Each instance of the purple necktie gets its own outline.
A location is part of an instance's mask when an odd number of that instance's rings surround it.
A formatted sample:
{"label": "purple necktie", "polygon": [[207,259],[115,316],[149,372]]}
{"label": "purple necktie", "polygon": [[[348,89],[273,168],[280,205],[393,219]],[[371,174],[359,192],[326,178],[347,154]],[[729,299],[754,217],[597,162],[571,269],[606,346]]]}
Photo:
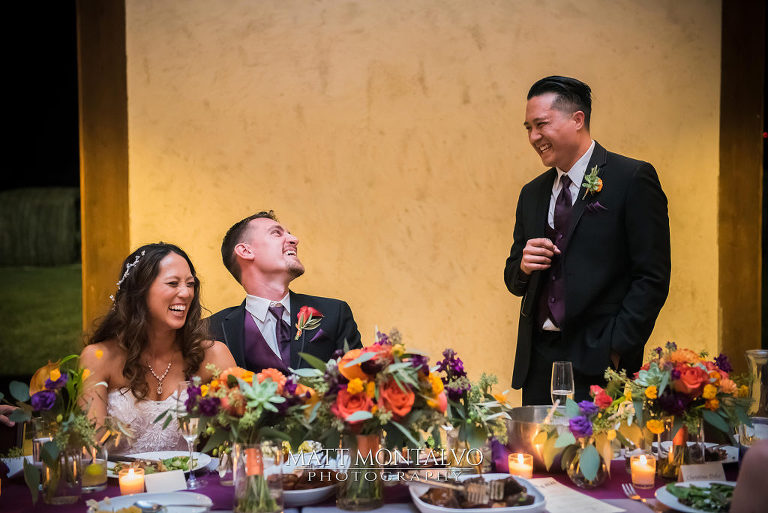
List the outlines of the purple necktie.
{"label": "purple necktie", "polygon": [[277,341],[281,356],[286,365],[290,365],[290,326],[282,318],[285,308],[282,304],[278,304],[275,306],[270,306],[269,309],[270,313],[276,318],[276,325],[275,332]]}
{"label": "purple necktie", "polygon": [[561,178],[561,190],[556,200],[554,215],[554,228],[557,233],[557,239],[555,242],[560,248],[560,242],[567,232],[569,223],[570,214],[572,207],[572,196],[569,188],[572,181],[565,173]]}

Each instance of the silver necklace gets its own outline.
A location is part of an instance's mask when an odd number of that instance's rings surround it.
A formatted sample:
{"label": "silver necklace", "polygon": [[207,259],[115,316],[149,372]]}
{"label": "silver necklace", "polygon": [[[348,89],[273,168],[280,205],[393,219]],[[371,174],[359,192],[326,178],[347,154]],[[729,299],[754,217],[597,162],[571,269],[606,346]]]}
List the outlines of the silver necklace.
{"label": "silver necklace", "polygon": [[156,379],[158,381],[157,392],[158,396],[162,396],[162,388],[163,382],[167,375],[171,367],[172,363],[173,362],[169,362],[162,376],[158,376],[153,369],[151,365],[147,361],[147,365],[151,373]]}

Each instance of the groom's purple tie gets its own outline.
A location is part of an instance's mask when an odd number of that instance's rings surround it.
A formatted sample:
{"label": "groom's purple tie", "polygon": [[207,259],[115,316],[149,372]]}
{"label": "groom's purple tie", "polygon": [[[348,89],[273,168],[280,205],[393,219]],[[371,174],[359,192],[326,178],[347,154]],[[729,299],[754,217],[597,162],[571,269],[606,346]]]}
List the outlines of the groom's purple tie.
{"label": "groom's purple tie", "polygon": [[282,304],[278,304],[275,306],[270,306],[269,311],[276,319],[276,324],[275,333],[282,360],[288,366],[290,366],[290,326],[282,318],[285,308]]}
{"label": "groom's purple tie", "polygon": [[567,232],[569,223],[571,208],[572,210],[572,196],[569,188],[572,181],[565,173],[561,178],[561,190],[556,200],[554,215],[554,230],[558,233],[556,243],[560,248],[560,242]]}

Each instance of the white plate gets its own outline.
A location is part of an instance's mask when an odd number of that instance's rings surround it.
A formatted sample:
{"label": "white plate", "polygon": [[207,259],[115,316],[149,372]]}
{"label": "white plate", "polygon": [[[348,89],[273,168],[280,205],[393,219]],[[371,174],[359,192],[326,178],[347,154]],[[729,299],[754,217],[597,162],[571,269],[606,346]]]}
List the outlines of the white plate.
{"label": "white plate", "polygon": [[283,490],[284,502],[284,507],[296,507],[317,504],[331,497],[335,492],[336,488],[336,484],[332,484],[324,487],[302,490]]}
{"label": "white plate", "polygon": [[[655,496],[657,500],[666,506],[675,510],[686,513],[708,513],[704,510],[698,509],[680,503],[676,497],[666,490],[666,485],[656,489]],[[737,482],[729,481],[689,481],[691,482],[677,483],[671,483],[680,486],[687,486],[694,485],[700,487],[706,487],[713,483],[720,483],[735,486]]]}
{"label": "white plate", "polygon": [[[107,511],[113,511],[131,506],[138,500],[143,500],[157,503],[167,507],[167,513],[202,513],[210,510],[213,505],[212,500],[208,497],[199,493],[189,492],[186,491],[182,492],[160,493],[141,493],[115,497],[103,500],[98,503],[98,508]],[[173,504],[199,504],[201,507],[173,507]]]}
{"label": "white plate", "polygon": [[[161,460],[179,456],[189,456],[189,451],[158,451],[156,452],[151,452],[127,454],[126,456],[130,456],[136,458],[140,458],[154,460]],[[194,472],[207,466],[211,461],[211,457],[205,453],[193,452],[193,459],[196,460],[196,465],[193,469]],[[107,476],[113,478],[119,477],[114,472],[115,462],[108,462]],[[188,469],[183,471],[188,474]]]}
{"label": "white plate", "polygon": [[[739,451],[737,446],[722,446],[720,447],[726,451],[726,457],[722,460],[717,460],[721,463],[733,463],[738,462]],[[669,451],[672,444],[671,440],[662,442],[662,447],[665,451]],[[710,448],[715,446],[719,444],[705,442],[705,448]],[[653,442],[653,447],[658,448],[658,442]],[[688,445],[693,445],[693,442],[688,442]]]}
{"label": "white plate", "polygon": [[9,458],[0,458],[9,468],[8,478],[12,478],[19,474],[23,471],[23,462],[25,458],[26,458],[29,463],[32,463],[32,455]]}
{"label": "white plate", "polygon": [[[509,513],[522,512],[531,513],[545,510],[546,500],[535,486],[525,479],[515,476],[515,479],[522,485],[526,487],[528,494],[534,496],[534,503],[529,505],[521,506],[494,508],[491,510],[487,508],[475,508],[461,509],[447,508],[430,504],[423,501],[419,498],[431,487],[427,484],[413,485],[409,485],[409,490],[413,501],[417,508],[423,513],[443,513],[460,511],[470,513],[487,513],[492,510],[495,513]],[[483,474],[486,481],[489,481],[511,477],[509,474],[501,473]],[[473,474],[458,476],[461,481],[478,476]]]}

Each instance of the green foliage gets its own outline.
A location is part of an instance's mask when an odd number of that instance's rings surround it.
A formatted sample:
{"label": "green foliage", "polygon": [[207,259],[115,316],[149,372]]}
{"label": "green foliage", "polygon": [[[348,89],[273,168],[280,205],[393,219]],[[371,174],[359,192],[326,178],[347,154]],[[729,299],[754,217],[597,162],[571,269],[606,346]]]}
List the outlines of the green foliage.
{"label": "green foliage", "polygon": [[580,460],[580,468],[585,478],[590,481],[594,480],[600,465],[600,457],[598,452],[594,445],[588,444],[583,451]]}

